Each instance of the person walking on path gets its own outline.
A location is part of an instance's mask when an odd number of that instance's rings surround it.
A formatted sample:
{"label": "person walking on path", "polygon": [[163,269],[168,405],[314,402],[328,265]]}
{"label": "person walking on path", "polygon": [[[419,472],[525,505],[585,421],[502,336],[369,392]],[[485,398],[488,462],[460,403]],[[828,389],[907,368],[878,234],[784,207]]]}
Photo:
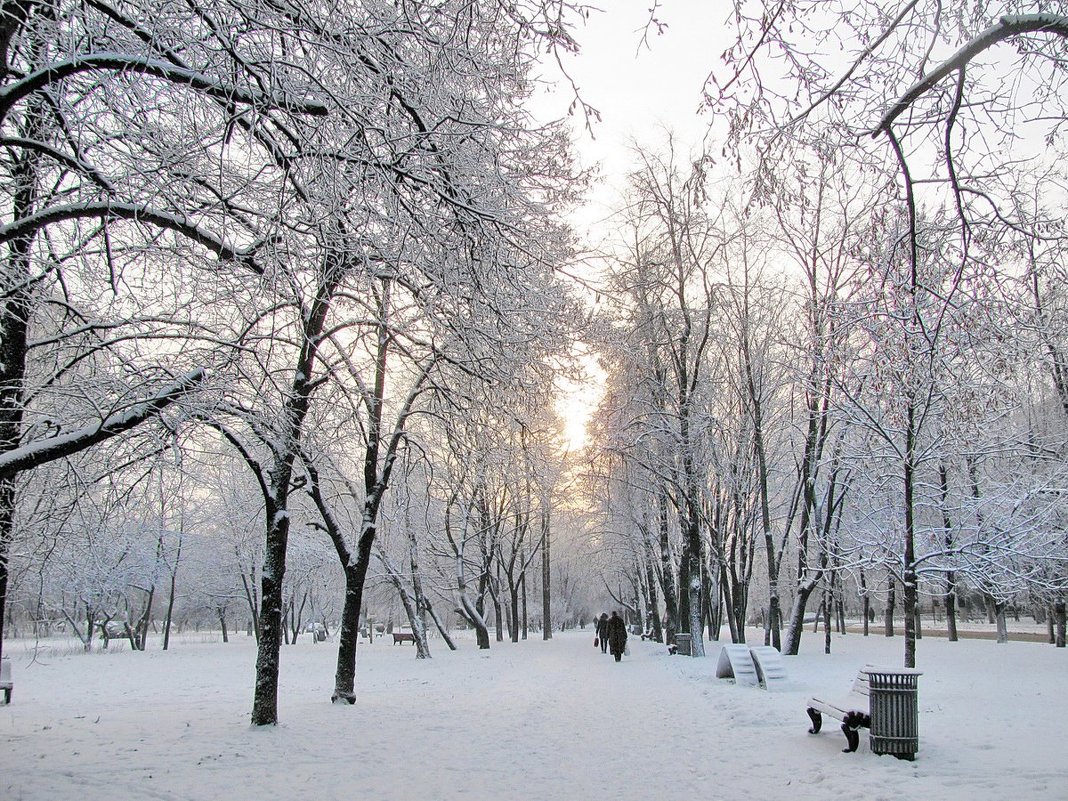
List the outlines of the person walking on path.
{"label": "person walking on path", "polygon": [[602,654],[607,653],[609,635],[608,630],[608,614],[602,613],[600,617],[596,620],[596,625],[595,634],[596,640],[600,645]]}
{"label": "person walking on path", "polygon": [[619,615],[617,611],[613,611],[612,616],[608,619],[606,627],[610,650],[614,657],[616,662],[620,661],[626,647],[627,637],[627,633],[625,621]]}

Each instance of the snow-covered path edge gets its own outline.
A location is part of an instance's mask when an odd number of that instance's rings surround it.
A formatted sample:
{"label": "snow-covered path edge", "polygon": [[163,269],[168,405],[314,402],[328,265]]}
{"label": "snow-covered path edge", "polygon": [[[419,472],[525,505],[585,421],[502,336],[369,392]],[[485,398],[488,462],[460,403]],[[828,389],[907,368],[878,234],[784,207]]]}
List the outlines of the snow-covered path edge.
{"label": "snow-covered path edge", "polygon": [[618,665],[592,647],[592,634],[575,632],[477,651],[469,641],[455,654],[434,642],[434,660],[417,662],[410,646],[361,645],[356,708],[328,704],[336,650],[329,644],[302,643],[283,649],[280,726],[262,731],[248,726],[255,647],[245,637],[229,644],[182,642],[169,651],[55,656],[31,664],[24,642],[6,644],[17,670],[14,704],[0,708],[0,798],[9,801],[148,799],[254,801],[262,799],[539,799],[549,801],[675,797],[774,799],[1000,799],[1004,797],[1068,799],[1063,749],[1068,703],[1063,688],[1068,652],[1042,644],[924,639],[919,650],[921,753],[914,764],[871,754],[864,736],[857,754],[841,754],[844,739],[831,720],[819,736],[809,736],[804,706],[809,695],[843,695],[862,663],[900,664],[901,639],[853,635],[835,638],[833,654],[822,654],[822,637],[805,637],[801,655],[786,659],[789,682],[774,693],[714,679],[716,643],[704,660],[671,656],[660,645],[631,640],[632,655]]}

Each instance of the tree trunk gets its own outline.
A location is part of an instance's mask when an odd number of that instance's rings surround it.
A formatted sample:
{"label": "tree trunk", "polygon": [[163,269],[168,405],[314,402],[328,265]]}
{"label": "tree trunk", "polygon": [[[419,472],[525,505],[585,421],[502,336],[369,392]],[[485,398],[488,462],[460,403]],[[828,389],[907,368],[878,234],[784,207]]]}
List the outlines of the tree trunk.
{"label": "tree trunk", "polygon": [[[956,613],[956,580],[954,571],[950,570],[946,574],[946,581],[943,596],[946,616],[947,636],[948,641],[954,642],[958,641],[958,637]],[[939,461],[939,476],[942,514],[944,533],[943,541],[947,550],[953,547],[953,533],[952,520],[949,515],[948,504],[948,468],[944,460]]]}
{"label": "tree trunk", "polygon": [[222,607],[217,607],[216,611],[220,622],[222,635],[223,643],[229,643],[225,609]]}
{"label": "tree trunk", "polygon": [[163,641],[162,650],[168,650],[175,599],[176,583],[176,569],[171,572],[168,595],[168,600],[164,623]]}
{"label": "tree trunk", "polygon": [[733,604],[731,597],[731,585],[727,577],[727,567],[725,562],[721,562],[720,567],[721,580],[718,582],[720,603],[722,614],[722,618],[725,618],[728,626],[728,630],[732,643],[738,643],[741,635],[737,628],[737,622],[732,610]]}
{"label": "tree trunk", "polygon": [[255,593],[254,575],[246,575],[242,568],[241,578],[245,599],[249,607],[252,632],[258,643],[260,638],[260,605]]}
{"label": "tree trunk", "polygon": [[6,604],[9,579],[9,560],[10,544],[13,539],[14,528],[13,524],[14,514],[15,492],[14,481],[9,479],[0,479],[0,658],[2,658],[6,615]]}
{"label": "tree trunk", "polygon": [[543,504],[541,517],[542,551],[541,571],[542,585],[542,632],[543,640],[552,640],[551,597],[551,577],[550,544],[551,540],[550,529],[550,512],[547,505]]}
{"label": "tree trunk", "polygon": [[997,635],[997,643],[1002,644],[1007,644],[1009,640],[1006,617],[1006,603],[999,601],[995,601],[994,605]]}
{"label": "tree trunk", "polygon": [[1065,601],[1059,600],[1054,605],[1053,612],[1056,622],[1056,632],[1055,647],[1064,648],[1066,641],[1066,606]]}
{"label": "tree trunk", "polygon": [[678,616],[679,632],[684,633],[690,633],[690,597],[688,589],[690,568],[689,549],[688,543],[683,543],[679,566],[679,583]]}
{"label": "tree trunk", "polygon": [[356,698],[354,690],[360,617],[362,612],[362,597],[376,531],[375,526],[368,520],[368,513],[365,508],[364,519],[364,529],[358,542],[356,562],[345,566],[345,598],[338,636],[339,646],[335,678],[335,686],[331,701],[335,703],[355,704]]}
{"label": "tree trunk", "polygon": [[918,603],[918,579],[915,569],[915,456],[918,425],[916,418],[917,409],[914,399],[910,396],[907,402],[906,417],[906,437],[904,467],[903,471],[904,497],[903,588],[904,667],[913,669],[916,665],[916,626]]}
{"label": "tree trunk", "polygon": [[481,650],[490,649],[490,643],[488,627],[481,612],[478,608],[478,604],[473,602],[469,597],[463,556],[462,552],[458,552],[455,557],[458,594],[462,611],[471,625],[475,626],[477,647]]}
{"label": "tree trunk", "polygon": [[894,578],[892,574],[888,574],[888,584],[886,608],[884,612],[884,630],[886,638],[895,636],[894,625],[895,599],[895,592],[896,586]]}
{"label": "tree trunk", "polygon": [[747,331],[742,341],[746,379],[753,422],[754,451],[757,459],[758,475],[758,492],[760,503],[761,522],[766,558],[769,600],[767,626],[771,634],[771,643],[777,650],[781,650],[781,612],[779,592],[779,566],[776,560],[776,552],[772,531],[769,496],[769,483],[763,425],[763,402],[757,387]]}
{"label": "tree trunk", "polygon": [[409,556],[409,567],[413,590],[409,600],[398,573],[396,585],[409,617],[416,642],[417,658],[423,659],[431,658],[426,625],[425,613],[428,603],[423,592],[420,563],[418,553],[418,546],[411,523],[407,521],[406,528],[408,532]]}
{"label": "tree trunk", "polygon": [[824,644],[825,654],[830,654],[832,642],[831,622],[833,602],[833,591],[829,580],[825,585],[823,601],[821,606],[823,615],[824,637]]}
{"label": "tree trunk", "polygon": [[252,716],[252,725],[277,725],[277,696],[282,638],[283,586],[285,572],[290,518],[285,506],[289,482],[289,470],[283,469],[273,484],[274,493],[266,506],[267,530],[262,573],[255,689]]}
{"label": "tree trunk", "polygon": [[521,639],[525,641],[528,637],[528,604],[527,581],[527,572],[525,568],[520,578],[521,590],[521,602],[522,606],[521,623]]}
{"label": "tree trunk", "polygon": [[957,642],[959,638],[957,624],[956,591],[955,573],[952,571],[948,571],[946,581],[946,590],[943,597],[945,608],[947,631],[947,639],[951,642]]}
{"label": "tree trunk", "polygon": [[656,586],[657,582],[653,561],[655,554],[651,542],[647,537],[646,542],[647,550],[645,562],[646,572],[648,623],[644,630],[649,632],[653,641],[663,643],[664,639],[659,610],[659,600]]}
{"label": "tree trunk", "polygon": [[427,611],[446,644],[449,649],[453,651],[457,651],[457,647],[451,636],[442,623],[433,607],[427,598],[425,606]]}
{"label": "tree trunk", "polygon": [[504,638],[504,627],[506,622],[502,612],[502,606],[500,598],[500,566],[498,562],[496,577],[490,578],[487,583],[494,611],[495,631],[495,640],[499,643],[503,642]]}
{"label": "tree trunk", "polygon": [[418,606],[413,595],[405,589],[398,578],[395,585],[409,621],[415,640],[417,659],[427,659],[431,657],[424,620],[420,614]]}
{"label": "tree trunk", "polygon": [[702,545],[696,507],[696,499],[688,499],[687,534],[688,569],[687,580],[688,610],[688,620],[691,637],[691,657],[705,657],[702,617],[703,613],[703,585],[701,565],[702,561]]}
{"label": "tree trunk", "polygon": [[509,633],[511,642],[518,643],[520,638],[520,581],[513,582],[511,575],[508,576],[509,586],[508,590],[509,594]]}
{"label": "tree trunk", "polygon": [[715,589],[714,603],[711,609],[712,619],[711,625],[712,637],[715,641],[721,640],[721,633],[723,622],[725,616],[724,605],[724,595],[721,589],[722,585],[722,581],[717,581]]}
{"label": "tree trunk", "polygon": [[804,582],[799,584],[791,609],[783,643],[782,653],[786,655],[797,655],[800,643],[804,620],[804,615],[808,600],[818,583],[817,579],[810,577]]}
{"label": "tree trunk", "polygon": [[664,613],[667,618],[667,629],[664,633],[664,641],[669,645],[675,645],[675,635],[679,630],[679,595],[675,580],[675,556],[671,549],[671,531],[668,519],[668,505],[667,490],[661,481],[657,484],[656,505],[657,528],[660,542],[660,588],[664,594]]}
{"label": "tree trunk", "polygon": [[339,630],[339,643],[335,677],[335,686],[331,699],[335,703],[355,704],[356,698],[354,687],[360,614],[362,605],[362,588],[359,582],[356,564],[350,564],[344,569],[345,581],[345,595]]}

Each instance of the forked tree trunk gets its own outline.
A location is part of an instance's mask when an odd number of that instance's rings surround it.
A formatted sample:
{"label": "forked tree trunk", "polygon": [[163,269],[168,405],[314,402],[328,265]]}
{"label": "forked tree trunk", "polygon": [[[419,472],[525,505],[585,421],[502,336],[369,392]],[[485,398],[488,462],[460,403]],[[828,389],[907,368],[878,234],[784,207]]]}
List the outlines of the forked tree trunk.
{"label": "forked tree trunk", "polygon": [[996,642],[1002,644],[1007,644],[1009,640],[1006,617],[1006,606],[1005,602],[999,601],[994,601],[993,605],[995,614],[997,637]]}

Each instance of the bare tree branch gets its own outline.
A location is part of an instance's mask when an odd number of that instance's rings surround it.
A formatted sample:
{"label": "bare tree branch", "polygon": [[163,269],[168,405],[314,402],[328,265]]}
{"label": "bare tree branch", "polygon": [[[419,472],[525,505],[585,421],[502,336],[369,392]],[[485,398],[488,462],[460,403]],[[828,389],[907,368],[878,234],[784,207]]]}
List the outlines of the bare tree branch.
{"label": "bare tree branch", "polygon": [[205,378],[205,370],[198,369],[182,377],[165,387],[152,398],[110,415],[99,422],[0,454],[0,479],[10,478],[19,473],[74,454],[125,432],[154,417],[194,388]]}
{"label": "bare tree branch", "polygon": [[870,133],[873,138],[889,130],[895,120],[919,98],[944,78],[964,67],[980,53],[1009,38],[1035,32],[1053,34],[1068,39],[1068,17],[1050,14],[1032,14],[1015,16],[1003,16],[998,23],[986,29],[961,48],[948,59],[909,88],[883,115],[878,124]]}

